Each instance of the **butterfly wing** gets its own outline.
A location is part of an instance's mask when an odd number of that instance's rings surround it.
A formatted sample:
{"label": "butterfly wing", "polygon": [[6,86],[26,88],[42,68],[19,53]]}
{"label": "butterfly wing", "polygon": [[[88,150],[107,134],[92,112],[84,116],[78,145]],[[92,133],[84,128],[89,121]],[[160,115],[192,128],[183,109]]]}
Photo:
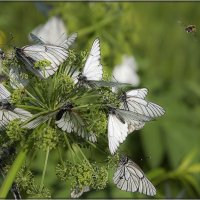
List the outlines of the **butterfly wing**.
{"label": "butterfly wing", "polygon": [[126,122],[122,122],[115,114],[109,114],[108,123],[108,135],[109,149],[112,155],[113,154],[114,154],[118,148],[120,143],[122,143],[125,139],[127,137],[128,131],[128,126]]}
{"label": "butterfly wing", "polygon": [[123,101],[120,108],[124,109],[147,116],[153,118],[155,118],[161,116],[165,113],[164,109],[160,106],[156,104],[145,100],[144,98],[147,94],[147,89],[143,88],[144,89],[132,90],[127,92],[126,95],[126,100]]}
{"label": "butterfly wing", "polygon": [[35,35],[36,34],[30,33],[30,38],[34,43],[42,45],[46,43],[47,42],[40,37]]}
{"label": "butterfly wing", "polygon": [[32,116],[33,115],[29,112],[23,109],[19,108],[16,108],[12,111],[19,116],[17,117],[20,118],[21,121],[23,122],[30,119]]}
{"label": "butterfly wing", "polygon": [[153,196],[156,194],[156,190],[152,183],[147,179],[143,172],[138,165],[129,159],[128,160],[126,163],[122,162],[120,162],[118,167],[115,173],[114,174],[113,180],[119,189],[130,192],[137,192],[135,191],[142,193],[146,195]]}
{"label": "butterfly wing", "polygon": [[88,133],[85,129],[85,125],[81,118],[75,113],[70,111],[65,111],[61,118],[55,122],[59,128],[60,128],[64,131],[68,132],[69,133],[74,132],[76,133],[83,138],[92,142],[96,142],[97,140],[95,135],[93,134]]}
{"label": "butterfly wing", "polygon": [[13,89],[22,88],[26,87],[28,85],[29,81],[30,80],[21,77],[22,73],[26,73],[20,68],[20,69],[17,67],[11,67],[9,74],[10,80],[10,84]]}
{"label": "butterfly wing", "polygon": [[136,97],[144,99],[148,93],[148,89],[144,88],[140,88],[142,89],[137,89],[131,90],[126,92],[127,97],[130,98],[128,97],[132,98],[130,97]]}
{"label": "butterfly wing", "polygon": [[[68,56],[68,52],[67,49],[64,48],[59,46],[51,45],[29,45],[31,46],[27,46],[22,49],[17,49],[16,52],[17,57],[22,60],[30,71],[41,78],[46,78],[55,73],[60,65],[65,61]],[[50,63],[42,69],[36,69],[34,65],[34,64],[39,61],[49,61]]]}
{"label": "butterfly wing", "polygon": [[[62,33],[66,34],[66,30],[65,25],[63,21],[60,17],[56,16],[54,16],[50,18],[44,25],[40,25],[33,30],[32,33],[43,40],[46,44],[54,44],[56,42],[57,38],[59,38]],[[31,38],[29,39],[34,41],[33,38]]]}
{"label": "butterfly wing", "polygon": [[154,118],[137,113],[134,112],[121,109],[116,109],[117,116],[118,115],[120,116],[127,122],[128,126],[128,133],[130,133],[134,131],[134,130],[138,130],[142,128],[145,124],[145,122],[151,121]]}
{"label": "butterfly wing", "polygon": [[49,118],[49,115],[45,116],[40,116],[30,121],[24,125],[23,124],[22,128],[33,129],[37,127],[41,124],[45,123]]}
{"label": "butterfly wing", "polygon": [[45,45],[45,44],[59,46],[64,48],[67,49],[72,45],[77,37],[77,33],[74,33],[68,37],[67,36],[64,32],[63,34],[59,36],[57,40],[53,42],[50,42],[46,41],[40,37],[37,36],[32,33],[30,33],[30,37],[36,44]]}
{"label": "butterfly wing", "polygon": [[60,46],[66,49],[67,49],[73,44],[77,37],[77,33],[72,33],[74,34],[71,34],[68,38],[66,34],[62,34],[54,44],[55,45]]}
{"label": "butterfly wing", "polygon": [[78,187],[75,188],[71,193],[71,198],[78,198],[85,192],[91,191],[90,190],[89,186],[85,186],[81,189]]}
{"label": "butterfly wing", "polygon": [[8,123],[13,120],[19,118],[19,116],[15,113],[9,110],[4,109],[0,109],[0,129],[1,131],[5,129]]}
{"label": "butterfly wing", "polygon": [[93,43],[91,50],[87,59],[85,65],[83,69],[82,75],[86,77],[88,79],[86,80],[91,80],[98,81],[102,79],[102,73],[103,75],[102,66],[100,62],[100,43],[99,39],[96,39]]}
{"label": "butterfly wing", "polygon": [[0,84],[0,101],[2,101],[4,99],[8,99],[9,98],[11,94],[10,93],[3,85],[4,84]]}

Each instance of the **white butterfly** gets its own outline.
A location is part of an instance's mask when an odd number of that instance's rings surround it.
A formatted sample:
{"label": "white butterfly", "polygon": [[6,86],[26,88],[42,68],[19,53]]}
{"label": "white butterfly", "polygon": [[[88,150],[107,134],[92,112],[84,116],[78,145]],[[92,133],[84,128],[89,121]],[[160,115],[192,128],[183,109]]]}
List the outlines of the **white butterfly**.
{"label": "white butterfly", "polygon": [[146,195],[152,196],[156,195],[156,190],[152,183],[147,179],[144,173],[137,164],[125,156],[120,157],[120,161],[117,169],[115,173],[113,178],[114,184],[116,184],[119,189],[130,192],[137,192],[142,193]]}
{"label": "white butterfly", "polygon": [[[15,48],[16,57],[24,63],[28,70],[29,70],[33,73],[40,78],[47,78],[55,73],[60,65],[67,59],[68,55],[68,49],[75,39],[77,35],[76,36],[76,33],[71,36],[72,37],[66,38],[65,36],[58,40],[58,44],[46,44],[43,40],[32,34],[30,35],[36,40],[37,37],[37,42],[41,44],[37,44],[25,46],[21,48]],[[35,64],[40,61],[47,61],[46,65],[48,65],[40,69],[36,68]]]}
{"label": "white butterfly", "polygon": [[19,119],[23,122],[27,120],[32,117],[32,114],[29,112],[23,109],[19,108],[17,108],[9,103],[9,102],[5,100],[0,102],[0,130],[4,130],[8,123],[13,120],[15,119]]}
{"label": "white butterfly", "polygon": [[11,95],[9,91],[1,84],[0,85],[0,130],[4,130],[7,124],[11,121],[15,119],[20,119],[22,122],[25,121],[31,117],[32,117],[32,114],[29,112],[23,109],[19,108],[17,108],[10,103],[9,102],[10,95]]}
{"label": "white butterfly", "polygon": [[[39,38],[41,38],[49,44],[52,44],[56,45],[56,41],[58,37],[59,38],[61,34],[67,34],[64,22],[63,21],[60,17],[54,16],[50,18],[44,25],[40,25],[37,27],[32,31],[31,32]],[[33,38],[31,37],[29,37],[29,40],[33,41]]]}
{"label": "white butterfly", "polygon": [[143,124],[143,123],[151,120],[153,118],[146,116],[144,116],[140,114],[133,112],[125,110],[113,108],[114,107],[109,107],[108,127],[108,137],[109,147],[111,154],[114,154],[118,148],[120,143],[122,143],[126,138],[129,132],[130,128],[135,127],[135,129],[140,129]]}
{"label": "white butterfly", "polygon": [[110,87],[115,86],[119,86],[128,85],[126,84],[121,83],[104,81],[102,80],[103,74],[103,70],[100,59],[101,58],[100,51],[100,42],[98,38],[93,42],[93,43],[92,47],[90,51],[89,55],[83,68],[83,70],[77,77],[73,76],[74,82],[77,83],[77,81],[80,85],[95,86],[106,86]]}
{"label": "white butterfly", "polygon": [[83,138],[92,142],[96,142],[97,140],[96,136],[92,133],[88,133],[85,129],[85,124],[80,116],[74,111],[72,111],[73,107],[74,106],[70,103],[68,103],[59,111],[56,117],[57,121],[55,122],[59,128],[60,128],[64,131],[68,132],[69,133],[74,132],[76,133]]}
{"label": "white butterfly", "polygon": [[91,191],[90,190],[89,186],[85,186],[81,189],[78,187],[75,188],[71,193],[71,198],[78,198],[85,192]]}
{"label": "white butterfly", "polygon": [[159,117],[163,115],[165,113],[164,109],[160,106],[154,103],[148,101],[144,99],[146,96],[148,92],[149,91],[145,88],[141,88],[143,89],[137,89],[128,91],[123,93],[120,98],[122,102],[120,108],[123,109],[131,111],[146,116],[153,118]]}

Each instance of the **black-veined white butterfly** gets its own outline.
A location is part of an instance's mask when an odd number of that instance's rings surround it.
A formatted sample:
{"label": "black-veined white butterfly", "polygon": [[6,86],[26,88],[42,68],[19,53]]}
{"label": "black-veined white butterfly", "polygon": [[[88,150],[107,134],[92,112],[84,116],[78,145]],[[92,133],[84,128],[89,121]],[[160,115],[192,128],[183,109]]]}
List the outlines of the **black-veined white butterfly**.
{"label": "black-veined white butterfly", "polygon": [[128,134],[133,127],[136,129],[140,129],[143,125],[143,123],[148,121],[152,120],[152,118],[148,116],[141,115],[141,114],[125,110],[121,109],[118,109],[113,107],[109,107],[108,128],[108,137],[109,147],[111,154],[114,154],[118,148],[120,143],[122,143],[126,138]]}
{"label": "black-veined white butterfly", "polygon": [[100,50],[100,42],[98,38],[93,42],[93,43],[92,47],[90,51],[89,55],[83,68],[83,70],[77,77],[73,77],[76,84],[78,81],[78,84],[82,85],[91,86],[89,87],[98,86],[104,86],[108,87],[119,86],[123,86],[128,85],[130,84],[105,81],[102,80],[103,72],[102,63],[101,65],[100,57],[101,59]]}
{"label": "black-veined white butterfly", "polygon": [[144,173],[136,163],[135,163],[127,157],[126,156],[122,156],[120,159],[118,167],[115,173],[114,174],[113,180],[117,187],[122,190],[130,192],[137,192],[142,193],[146,195],[152,196],[156,195],[156,190],[152,183],[147,179]]}
{"label": "black-veined white butterfly", "polygon": [[78,198],[85,192],[91,191],[90,190],[89,186],[85,186],[81,189],[77,186],[71,193],[71,198]]}
{"label": "black-veined white butterfly", "polygon": [[76,133],[83,138],[92,142],[96,142],[97,140],[96,136],[92,133],[88,133],[85,128],[85,123],[76,111],[73,110],[73,106],[71,103],[67,103],[57,114],[56,118],[56,122],[55,122],[59,128],[60,128],[64,131],[68,132],[69,133],[74,132]]}
{"label": "black-veined white butterfly", "polygon": [[1,84],[0,85],[0,130],[4,130],[7,124],[11,121],[15,119],[20,119],[22,122],[25,121],[31,117],[32,117],[32,114],[29,112],[23,109],[19,108],[17,108],[9,102],[10,95],[11,95],[9,91]]}
{"label": "black-veined white butterfly", "polygon": [[[71,44],[72,44],[76,37],[76,33],[71,35],[73,36],[66,39],[66,37],[62,37],[59,41],[58,44],[47,44],[40,38],[32,34],[31,35],[39,44],[28,45],[21,48],[15,48],[16,57],[24,63],[28,70],[29,70],[33,73],[40,78],[47,78],[55,73],[60,65],[67,59],[68,55],[68,49]],[[36,63],[43,61],[45,66],[41,68],[37,68]]]}
{"label": "black-veined white butterfly", "polygon": [[32,114],[29,112],[25,110],[20,108],[16,108],[15,106],[11,104],[6,100],[0,102],[0,130],[4,130],[8,123],[13,120],[15,119],[19,119],[23,122],[27,120],[32,117]]}

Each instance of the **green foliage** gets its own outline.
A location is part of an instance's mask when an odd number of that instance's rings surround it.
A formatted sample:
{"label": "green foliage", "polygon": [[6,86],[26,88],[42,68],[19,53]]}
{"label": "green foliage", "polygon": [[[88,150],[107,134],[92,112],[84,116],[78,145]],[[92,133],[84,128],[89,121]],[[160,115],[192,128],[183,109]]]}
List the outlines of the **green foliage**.
{"label": "green foliage", "polygon": [[25,190],[25,191],[31,188],[34,184],[34,177],[31,171],[29,170],[27,170],[27,169],[24,165],[20,170],[17,175],[16,180],[17,185],[19,185],[21,189],[21,190]]}
{"label": "green foliage", "polygon": [[[105,102],[117,106],[119,102],[113,93],[107,90],[96,92],[86,90],[78,91],[78,95],[72,94],[74,86],[71,76],[73,69],[81,70],[84,65],[87,53],[94,38],[99,37],[101,42],[102,63],[104,67],[104,80],[109,80],[113,67],[121,62],[122,54],[134,55],[138,63],[141,83],[139,87],[149,87],[149,100],[157,103],[165,108],[166,112],[164,118],[146,125],[139,135],[130,135],[124,148],[125,152],[129,152],[131,156],[136,158],[136,163],[140,162],[140,158],[151,157],[141,161],[141,167],[145,169],[154,168],[148,172],[148,177],[156,186],[158,198],[176,198],[179,193],[184,192],[181,198],[199,198],[199,156],[193,156],[188,160],[186,154],[197,147],[197,155],[199,154],[199,144],[200,138],[199,129],[200,109],[199,102],[200,98],[199,87],[200,62],[199,51],[199,19],[200,15],[199,8],[195,2],[187,3],[156,3],[102,2],[75,3],[53,2],[51,11],[50,15],[58,14],[64,19],[68,32],[78,32],[77,47],[79,51],[69,50],[69,58],[54,78],[38,82],[33,79],[34,89],[29,89],[30,95],[26,98],[30,100],[27,108],[32,112],[40,115],[44,112],[53,112],[61,106],[60,98],[72,93],[70,100],[77,106],[82,118],[88,121],[87,129],[99,136],[106,134],[106,117],[99,106],[93,104]],[[9,3],[1,2],[0,23],[1,27],[0,34],[0,43],[5,44],[9,39],[8,32],[13,32],[16,44],[28,42],[26,36],[33,28],[46,20],[44,16],[36,10],[32,3]],[[109,188],[98,192],[85,194],[85,197],[96,198],[135,198],[139,195],[120,191],[109,182]],[[56,154],[57,150],[57,141],[53,133],[41,133],[34,137],[38,147],[40,143],[39,139],[46,142],[42,149],[52,146],[53,159],[50,155],[48,162],[54,165],[60,157]],[[67,156],[71,154],[70,146],[77,142],[77,138],[57,130],[59,134],[59,145],[65,148],[61,152],[64,161],[68,162],[68,158],[77,160],[77,156]],[[9,134],[1,133],[0,139],[3,143],[8,140],[8,135],[13,141],[18,141],[25,136],[19,131],[14,132],[14,128],[10,128]],[[197,34],[187,34],[184,27],[191,23],[197,25]],[[12,94],[12,103],[23,104],[20,100],[20,91],[16,90]],[[67,163],[65,168],[60,164],[60,172],[56,171],[65,180],[68,168]],[[104,165],[116,167],[117,160],[111,157]],[[52,176],[46,175],[45,180],[51,191],[56,186],[50,184]],[[40,157],[33,171],[39,171],[44,158]],[[17,62],[12,60],[2,62],[6,69]],[[92,111],[98,109],[101,114],[95,117],[96,113],[89,112],[83,115],[88,108]],[[95,148],[94,157],[103,158]],[[170,191],[164,191],[165,185],[170,185]],[[19,16],[23,23],[15,23]],[[71,145],[65,143],[64,134]],[[65,196],[66,186],[61,189]],[[102,141],[102,149],[107,148]],[[53,126],[50,122],[50,129],[55,130]],[[33,191],[40,193],[38,187]],[[60,185],[54,190],[59,190]],[[42,198],[49,196],[45,194]],[[87,47],[87,51],[82,50]],[[79,107],[84,104],[84,108]],[[52,116],[53,121],[55,116]]]}
{"label": "green foliage", "polygon": [[77,163],[72,163],[68,161],[67,163],[59,164],[56,168],[56,173],[59,178],[63,181],[70,181],[71,183],[71,188],[74,189],[77,187],[81,189],[85,186],[88,186],[93,189],[98,190],[104,189],[106,187],[108,180],[108,172],[106,168],[107,167],[102,166],[102,167],[97,165],[97,163],[87,163],[89,162],[85,160],[80,163],[76,164]]}
{"label": "green foliage", "polygon": [[35,138],[35,143],[36,147],[43,150],[44,151],[46,151],[48,149],[50,150],[56,148],[57,145],[59,140],[58,135],[55,129],[54,129],[50,127],[46,127],[41,130],[37,132],[35,130],[35,135],[32,136]]}
{"label": "green foliage", "polygon": [[32,188],[27,190],[27,194],[29,195],[29,198],[51,198],[51,194],[49,189],[45,187],[40,188],[39,186],[35,186]]}
{"label": "green foliage", "polygon": [[14,119],[16,120],[11,121],[6,128],[6,133],[8,137],[9,137],[11,141],[20,141],[24,139],[24,136],[26,132],[26,130],[22,129],[21,126],[21,121],[18,119]]}
{"label": "green foliage", "polygon": [[34,67],[37,69],[43,69],[48,66],[51,65],[51,62],[47,60],[40,60],[34,63]]}
{"label": "green foliage", "polygon": [[11,103],[14,104],[23,104],[23,99],[25,96],[24,89],[20,88],[22,89],[16,89],[12,92],[11,97]]}

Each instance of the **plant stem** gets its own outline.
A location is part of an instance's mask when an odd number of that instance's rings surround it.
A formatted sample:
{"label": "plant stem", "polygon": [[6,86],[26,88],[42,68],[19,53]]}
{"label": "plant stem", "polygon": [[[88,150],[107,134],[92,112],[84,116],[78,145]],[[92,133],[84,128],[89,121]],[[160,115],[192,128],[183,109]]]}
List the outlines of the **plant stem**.
{"label": "plant stem", "polygon": [[46,171],[48,159],[49,153],[49,146],[46,153],[46,156],[43,170],[42,177],[40,185],[40,192],[41,192],[44,185],[43,182],[44,184],[44,179]]}
{"label": "plant stem", "polygon": [[20,169],[26,157],[27,153],[27,149],[22,149],[17,156],[14,162],[9,170],[9,171],[0,189],[0,199],[4,199],[6,198],[10,188],[11,188],[12,185],[17,174],[17,173]]}

